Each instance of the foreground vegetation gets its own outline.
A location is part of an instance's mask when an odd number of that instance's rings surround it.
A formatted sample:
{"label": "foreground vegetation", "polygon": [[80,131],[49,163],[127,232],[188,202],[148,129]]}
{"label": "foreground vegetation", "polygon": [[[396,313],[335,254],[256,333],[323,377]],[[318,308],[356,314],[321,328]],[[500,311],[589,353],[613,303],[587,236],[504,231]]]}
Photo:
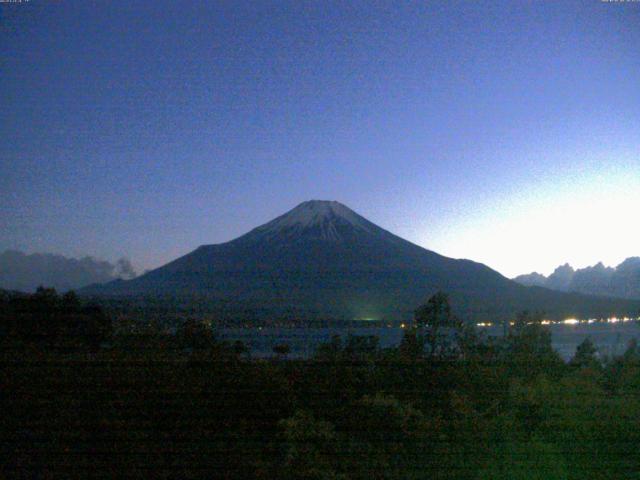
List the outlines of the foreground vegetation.
{"label": "foreground vegetation", "polygon": [[135,335],[119,332],[100,311],[44,290],[32,297],[2,300],[2,438],[3,476],[28,478],[145,477],[158,478],[387,479],[585,479],[639,478],[640,459],[640,350],[634,342],[620,358],[600,359],[588,339],[579,348],[573,360],[566,365],[552,349],[549,332],[531,315],[519,315],[505,337],[488,342],[452,318],[445,295],[436,295],[416,312],[416,328],[408,330],[399,348],[380,350],[374,337],[335,338],[308,360],[285,360],[286,348],[271,360],[252,360],[243,345],[218,343],[207,328],[188,321],[175,336],[144,332]]}

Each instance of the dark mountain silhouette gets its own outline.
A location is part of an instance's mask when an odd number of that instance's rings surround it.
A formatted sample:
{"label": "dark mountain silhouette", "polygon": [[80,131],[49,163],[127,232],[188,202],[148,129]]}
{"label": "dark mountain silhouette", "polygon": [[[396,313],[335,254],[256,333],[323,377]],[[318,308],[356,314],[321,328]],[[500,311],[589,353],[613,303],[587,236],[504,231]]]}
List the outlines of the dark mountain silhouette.
{"label": "dark mountain silhouette", "polygon": [[308,201],[270,222],[232,241],[223,244],[202,246],[182,257],[132,280],[113,282],[84,289],[82,294],[117,297],[140,297],[188,300],[191,305],[206,306],[221,319],[361,319],[411,319],[413,310],[438,289],[450,293],[456,313],[464,318],[497,320],[508,317],[518,310],[543,310],[553,317],[572,315],[607,315],[614,313],[640,312],[640,302],[614,301],[521,286],[484,265],[472,261],[451,259],[413,244],[375,225],[338,202]]}
{"label": "dark mountain silhouette", "polygon": [[593,295],[616,297],[632,299],[640,299],[640,257],[630,257],[614,268],[604,266],[601,261],[596,265],[575,270],[568,264],[559,267],[548,277],[535,272],[513,278],[516,282],[529,286],[535,285],[566,292],[575,292]]}

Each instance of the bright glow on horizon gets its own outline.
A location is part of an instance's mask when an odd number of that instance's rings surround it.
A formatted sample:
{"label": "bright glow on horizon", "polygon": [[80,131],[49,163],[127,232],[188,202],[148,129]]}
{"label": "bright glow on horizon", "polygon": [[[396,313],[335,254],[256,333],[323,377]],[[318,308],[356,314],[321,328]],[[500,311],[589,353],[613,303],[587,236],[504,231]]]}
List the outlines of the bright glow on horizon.
{"label": "bright glow on horizon", "polygon": [[441,238],[437,238],[429,247],[442,254],[456,258],[466,258],[483,263],[510,277],[535,271],[547,275],[558,266],[568,262],[575,268],[583,268],[601,261],[606,265],[614,267],[628,257],[640,255],[637,244],[640,233],[640,223],[635,221],[640,203],[640,167],[625,172],[593,174],[589,177],[569,178],[563,180],[553,179],[543,186],[539,185],[529,191],[517,192],[510,197],[479,208],[479,215],[471,214],[470,218],[460,219],[449,227]]}

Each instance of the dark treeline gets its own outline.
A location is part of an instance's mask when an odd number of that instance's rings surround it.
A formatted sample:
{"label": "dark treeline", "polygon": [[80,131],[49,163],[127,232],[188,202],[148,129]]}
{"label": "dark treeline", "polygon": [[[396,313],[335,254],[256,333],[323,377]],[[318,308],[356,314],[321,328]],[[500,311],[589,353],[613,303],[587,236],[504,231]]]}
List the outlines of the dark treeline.
{"label": "dark treeline", "polygon": [[112,320],[99,305],[82,303],[73,291],[60,295],[52,288],[39,287],[34,294],[0,291],[0,332],[9,338],[17,338],[31,344],[54,348],[77,348],[83,345],[89,346],[95,349],[112,334]]}
{"label": "dark treeline", "polygon": [[[196,321],[185,322],[175,336],[143,329],[133,334],[94,308],[76,302],[43,290],[31,297],[2,299],[2,436],[3,476],[29,478],[145,477],[149,478],[384,479],[593,479],[634,478],[640,468],[640,350],[634,342],[622,357],[600,359],[592,342],[585,340],[570,363],[564,363],[552,348],[550,333],[540,323],[540,315],[519,314],[505,336],[488,341],[453,316],[446,295],[437,294],[415,312],[415,328],[408,329],[399,348],[380,349],[376,337],[334,338],[308,360],[287,360],[288,346],[279,344],[271,360],[253,360],[244,345],[217,342],[211,328]],[[47,331],[46,319],[57,323]],[[26,318],[32,327],[19,326]]]}

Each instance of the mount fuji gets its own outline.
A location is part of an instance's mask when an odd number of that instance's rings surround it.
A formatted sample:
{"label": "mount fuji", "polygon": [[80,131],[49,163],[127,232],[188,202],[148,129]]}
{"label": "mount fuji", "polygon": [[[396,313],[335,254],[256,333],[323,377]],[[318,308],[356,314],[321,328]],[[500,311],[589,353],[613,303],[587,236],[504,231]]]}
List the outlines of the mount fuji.
{"label": "mount fuji", "polygon": [[202,246],[188,254],[132,280],[119,280],[85,288],[79,292],[85,296],[165,298],[183,304],[195,305],[225,321],[286,319],[292,321],[327,319],[367,319],[406,320],[411,318],[413,310],[438,289],[450,294],[454,311],[463,318],[479,321],[505,319],[524,309],[543,311],[551,318],[579,316],[637,315],[640,311],[640,302],[596,297],[552,291],[544,288],[522,286],[484,265],[473,261],[448,258],[409,242],[379,227],[339,202],[313,200],[302,203],[290,211],[234,240],[220,244]]}

